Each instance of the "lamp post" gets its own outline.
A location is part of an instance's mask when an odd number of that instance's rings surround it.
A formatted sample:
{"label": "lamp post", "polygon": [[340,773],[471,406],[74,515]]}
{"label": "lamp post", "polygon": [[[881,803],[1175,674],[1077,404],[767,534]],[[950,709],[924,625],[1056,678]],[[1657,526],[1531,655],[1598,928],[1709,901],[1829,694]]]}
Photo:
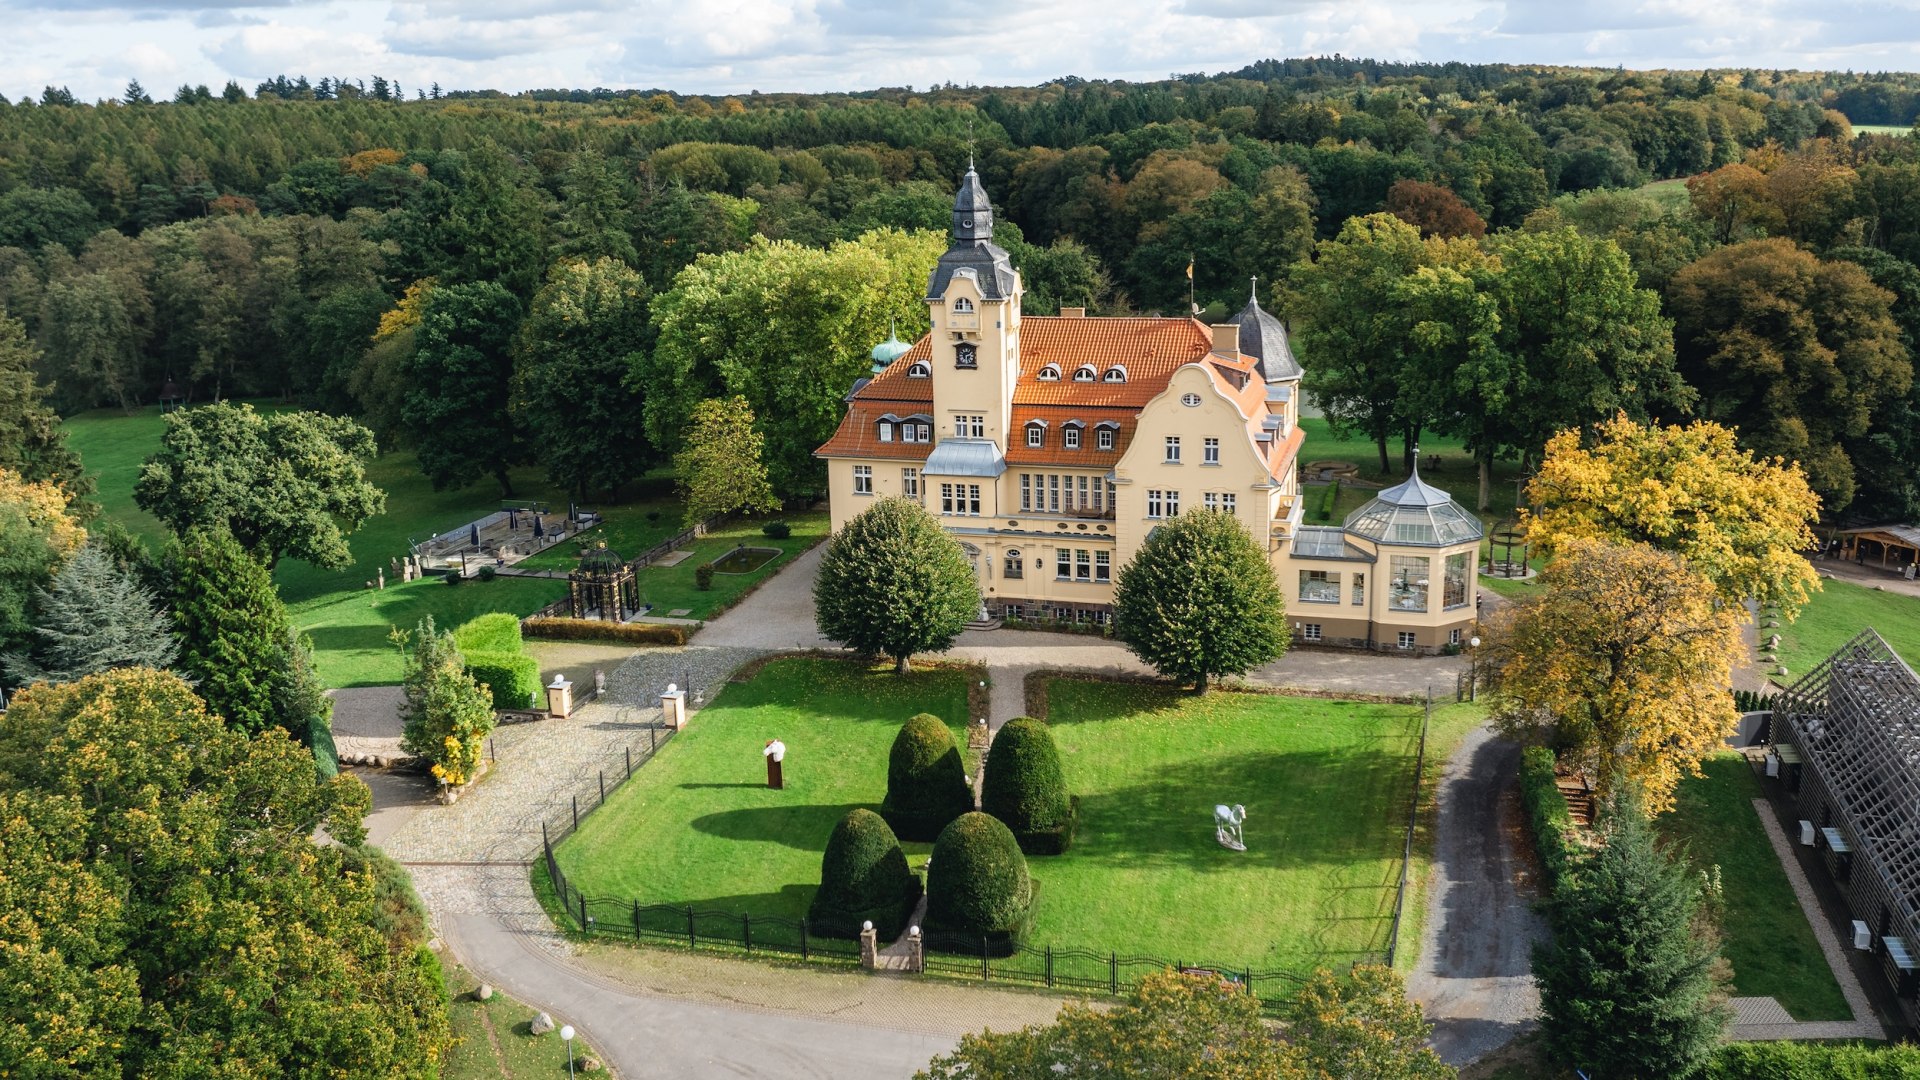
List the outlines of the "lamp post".
{"label": "lamp post", "polygon": [[564,1025],[560,1031],[560,1035],[566,1047],[567,1060],[570,1079],[574,1074],[574,1056],[571,1049],[571,1043],[575,1035],[575,1029],[570,1025]]}
{"label": "lamp post", "polygon": [[1469,639],[1470,670],[1469,681],[1469,702],[1477,701],[1477,651],[1481,644],[1481,639],[1476,635]]}

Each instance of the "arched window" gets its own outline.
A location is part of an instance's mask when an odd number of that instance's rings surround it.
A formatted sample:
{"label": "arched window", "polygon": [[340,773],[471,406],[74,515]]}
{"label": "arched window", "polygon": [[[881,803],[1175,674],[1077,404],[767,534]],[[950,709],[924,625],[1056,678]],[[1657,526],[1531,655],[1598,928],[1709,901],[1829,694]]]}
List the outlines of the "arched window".
{"label": "arched window", "polygon": [[1117,365],[1109,368],[1104,374],[1103,381],[1110,383],[1123,383],[1127,381],[1127,375],[1124,367]]}
{"label": "arched window", "polygon": [[1049,363],[1044,366],[1039,372],[1037,376],[1038,380],[1043,381],[1058,381],[1061,376],[1061,370],[1057,364]]}
{"label": "arched window", "polygon": [[955,346],[956,368],[965,369],[977,369],[977,346],[970,343],[962,343]]}
{"label": "arched window", "polygon": [[1092,382],[1096,381],[1096,376],[1095,369],[1090,365],[1083,365],[1074,372],[1073,377],[1073,381],[1078,382]]}
{"label": "arched window", "polygon": [[1020,549],[1010,548],[1004,552],[1004,568],[1003,577],[1011,579],[1023,578],[1023,558]]}
{"label": "arched window", "polygon": [[910,378],[925,378],[930,377],[930,369],[926,363],[922,362],[916,362],[909,367],[906,374]]}
{"label": "arched window", "polygon": [[974,312],[974,306],[970,299],[963,297],[958,297],[953,304],[953,311],[957,314],[968,314]]}

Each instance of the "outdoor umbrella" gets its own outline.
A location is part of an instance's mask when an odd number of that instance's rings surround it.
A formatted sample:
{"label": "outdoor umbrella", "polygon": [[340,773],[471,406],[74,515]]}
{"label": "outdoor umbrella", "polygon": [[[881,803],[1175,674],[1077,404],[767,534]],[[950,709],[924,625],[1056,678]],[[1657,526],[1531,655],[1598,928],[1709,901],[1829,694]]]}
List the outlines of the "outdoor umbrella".
{"label": "outdoor umbrella", "polygon": [[543,538],[545,534],[539,515],[534,515],[533,534],[534,538],[539,539]]}
{"label": "outdoor umbrella", "polygon": [[476,548],[479,548],[479,535],[477,525],[472,525],[470,528],[470,545]]}

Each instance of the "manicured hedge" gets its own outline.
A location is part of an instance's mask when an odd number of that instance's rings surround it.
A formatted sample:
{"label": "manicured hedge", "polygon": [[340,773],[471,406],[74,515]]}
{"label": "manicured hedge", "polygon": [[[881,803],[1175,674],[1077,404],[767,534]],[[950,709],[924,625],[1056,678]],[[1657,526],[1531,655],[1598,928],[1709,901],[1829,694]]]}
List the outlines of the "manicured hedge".
{"label": "manicured hedge", "polygon": [[483,651],[463,652],[462,656],[467,672],[491,690],[494,709],[527,709],[533,707],[541,691],[540,667],[533,657],[516,653]]}
{"label": "manicured hedge", "polygon": [[1006,824],[1024,853],[1031,855],[1058,855],[1070,847],[1074,829],[1074,807],[1068,795],[1058,751],[1047,724],[1031,717],[1015,717],[996,732],[986,762],[981,801],[983,810]]}
{"label": "manicured hedge", "polygon": [[525,636],[544,640],[563,640],[606,641],[625,644],[685,645],[687,638],[686,630],[680,626],[645,623],[623,623],[562,617],[537,617],[525,619],[522,625]]}
{"label": "manicured hedge", "polygon": [[1014,944],[1024,937],[1031,923],[1033,890],[1026,862],[1011,831],[1001,821],[983,812],[968,812],[949,824],[936,841],[927,872],[927,929],[931,935],[952,937],[961,947],[983,938],[991,939],[989,947]]}
{"label": "manicured hedge", "polygon": [[315,759],[317,771],[321,779],[329,779],[338,774],[339,768],[336,744],[331,729],[330,717],[320,716],[309,719],[307,743]]}
{"label": "manicured hedge", "polygon": [[1703,1080],[1897,1080],[1920,1077],[1920,1049],[1910,1045],[1856,1045],[1784,1042],[1735,1043],[1724,1046],[1710,1062],[1702,1075]]}
{"label": "manicured hedge", "polygon": [[808,930],[823,936],[857,938],[864,922],[871,921],[881,942],[894,940],[902,933],[922,893],[919,879],[911,872],[893,831],[879,814],[857,807],[838,822],[827,844],[822,861],[821,882],[808,911]]}
{"label": "manicured hedge", "polygon": [[461,652],[493,652],[520,653],[523,644],[519,618],[509,613],[497,612],[479,616],[461,625],[454,630],[455,646]]}
{"label": "manicured hedge", "polygon": [[1571,857],[1568,835],[1573,826],[1569,806],[1555,783],[1554,754],[1546,747],[1530,747],[1524,751],[1520,771],[1520,787],[1523,806],[1540,858],[1547,885],[1551,887],[1557,882]]}
{"label": "manicured hedge", "polygon": [[890,751],[887,792],[879,812],[895,834],[904,839],[923,842],[934,841],[952,820],[973,809],[973,794],[966,777],[963,757],[944,721],[924,712],[909,719],[897,734]]}

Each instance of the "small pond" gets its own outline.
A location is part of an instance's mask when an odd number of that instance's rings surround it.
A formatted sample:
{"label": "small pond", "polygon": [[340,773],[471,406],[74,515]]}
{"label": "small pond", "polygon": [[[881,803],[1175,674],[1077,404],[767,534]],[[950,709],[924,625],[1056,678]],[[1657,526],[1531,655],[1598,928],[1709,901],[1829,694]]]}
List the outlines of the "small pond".
{"label": "small pond", "polygon": [[711,563],[716,573],[729,574],[746,574],[757,570],[782,554],[781,549],[765,547],[739,547]]}

